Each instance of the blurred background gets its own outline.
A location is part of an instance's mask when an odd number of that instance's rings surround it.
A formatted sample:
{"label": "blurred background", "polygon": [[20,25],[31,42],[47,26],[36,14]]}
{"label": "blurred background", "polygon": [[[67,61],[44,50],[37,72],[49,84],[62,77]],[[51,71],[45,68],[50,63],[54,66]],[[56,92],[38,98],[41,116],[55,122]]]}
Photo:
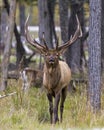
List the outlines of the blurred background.
{"label": "blurred background", "polygon": [[[26,39],[25,34],[25,22],[28,15],[30,15],[28,24],[29,30],[31,37],[37,41],[42,45],[42,36],[44,31],[46,42],[49,48],[55,48],[57,40],[60,46],[69,40],[71,36],[73,36],[77,27],[76,18],[76,13],[78,17],[81,25],[83,36],[70,46],[69,46],[67,50],[60,58],[61,60],[65,60],[71,69],[72,73],[72,79],[70,84],[68,90],[77,92],[74,96],[70,95],[70,99],[67,100],[67,105],[70,101],[72,103],[70,107],[66,106],[72,113],[67,113],[72,116],[71,120],[72,126],[82,126],[84,125],[79,123],[83,121],[85,117],[85,126],[89,125],[94,126],[100,125],[103,126],[104,114],[102,114],[101,119],[97,114],[96,121],[92,114],[87,112],[85,107],[86,101],[90,100],[90,104],[93,106],[94,110],[104,110],[104,93],[103,95],[104,89],[104,5],[104,0],[0,0],[0,71],[0,77],[1,81],[0,90],[1,98],[9,95],[8,93],[16,92],[18,94],[17,99],[13,97],[13,102],[11,103],[9,99],[5,100],[3,105],[6,107],[7,101],[9,107],[14,104],[14,106],[19,107],[24,105],[29,105],[31,116],[33,110],[31,104],[35,101],[34,106],[39,109],[40,114],[36,115],[36,118],[38,115],[40,121],[44,122],[48,120],[46,104],[43,111],[35,105],[43,103],[42,107],[46,103],[45,99],[36,101],[36,99],[32,100],[35,96],[39,98],[39,94],[37,88],[41,88],[42,86],[43,71],[44,59],[39,53],[36,49],[29,45]],[[23,96],[21,93],[21,88],[24,89],[30,88],[31,96],[27,99],[28,103],[22,102]],[[17,113],[16,118],[12,113],[14,123],[15,118],[18,124]],[[29,99],[33,101],[30,105]],[[41,95],[40,97],[41,99],[45,96]],[[34,94],[32,90],[35,90],[35,94]],[[77,107],[77,111],[73,108]],[[68,118],[66,111],[66,117]],[[23,72],[24,72],[25,70],[25,76]],[[82,104],[82,109],[80,108]],[[18,111],[16,107],[16,112]],[[86,113],[83,115],[84,111]],[[27,115],[26,120],[29,115]],[[20,115],[20,120],[22,117]],[[90,123],[92,119],[92,124]],[[63,125],[67,125],[66,123]],[[82,119],[79,118],[82,117]]]}

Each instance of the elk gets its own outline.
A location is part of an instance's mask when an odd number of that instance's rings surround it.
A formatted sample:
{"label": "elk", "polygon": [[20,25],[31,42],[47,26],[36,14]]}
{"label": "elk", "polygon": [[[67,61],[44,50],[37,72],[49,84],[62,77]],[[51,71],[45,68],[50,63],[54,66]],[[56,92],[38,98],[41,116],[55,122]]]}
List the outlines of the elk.
{"label": "elk", "polygon": [[[43,54],[45,60],[43,73],[43,86],[45,87],[47,94],[47,95],[49,102],[50,121],[53,125],[54,124],[58,121],[59,121],[58,114],[58,110],[59,102],[60,100],[60,122],[62,122],[63,115],[64,103],[66,98],[67,88],[71,79],[71,71],[66,62],[64,61],[59,60],[60,55],[64,53],[69,46],[73,43],[80,37],[82,36],[82,33],[80,23],[78,18],[76,14],[77,26],[77,28],[73,36],[71,36],[70,40],[59,46],[58,42],[56,43],[56,47],[53,49],[49,49],[44,38],[44,34],[43,36],[43,40],[44,44],[41,44],[36,41],[37,40],[32,39],[29,33],[28,27],[28,23],[29,15],[25,23],[25,33],[27,41],[34,47],[39,51],[39,53]],[[54,98],[54,105],[53,102],[53,96]]]}

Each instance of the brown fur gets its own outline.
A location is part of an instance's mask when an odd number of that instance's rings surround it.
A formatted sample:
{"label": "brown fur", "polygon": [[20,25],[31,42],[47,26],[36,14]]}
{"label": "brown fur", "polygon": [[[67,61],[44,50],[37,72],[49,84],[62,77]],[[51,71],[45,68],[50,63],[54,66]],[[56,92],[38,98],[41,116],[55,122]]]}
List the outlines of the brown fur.
{"label": "brown fur", "polygon": [[63,88],[67,86],[68,86],[69,83],[71,79],[71,71],[67,64],[63,61],[59,61],[59,62],[56,68],[52,68],[51,66],[51,68],[47,68],[45,63],[44,69],[43,84],[43,85],[47,90],[47,92],[51,94],[53,90],[56,96],[57,93],[60,93]]}
{"label": "brown fur", "polygon": [[[59,121],[58,114],[58,105],[60,100],[60,96],[61,96],[60,113],[60,120],[62,123],[62,118],[64,106],[64,102],[66,97],[67,88],[69,83],[71,79],[71,71],[67,64],[63,61],[59,61],[57,56],[56,60],[57,61],[53,63],[55,64],[50,65],[49,62],[46,62],[44,66],[44,72],[43,81],[43,85],[46,89],[47,91],[47,95],[49,102],[49,107],[50,105],[49,112],[50,110],[51,123],[55,123],[54,124],[58,121]],[[55,97],[54,106],[53,104],[52,97]],[[54,117],[53,119],[53,115],[54,113]]]}
{"label": "brown fur", "polygon": [[[62,123],[62,118],[64,106],[64,104],[66,97],[67,87],[71,79],[71,71],[67,64],[63,61],[59,61],[59,58],[60,54],[64,53],[68,47],[69,46],[74,42],[78,39],[77,38],[82,36],[82,33],[80,23],[78,19],[78,17],[76,14],[77,25],[78,23],[77,28],[74,34],[70,39],[70,40],[65,43],[64,44],[59,46],[58,41],[55,49],[49,49],[44,38],[44,32],[43,35],[43,41],[44,45],[40,44],[35,40],[31,39],[30,35],[29,34],[28,27],[28,23],[29,15],[27,18],[25,25],[25,32],[27,41],[33,46],[42,54],[44,55],[45,59],[44,71],[43,80],[43,85],[46,89],[47,91],[47,95],[49,102],[49,109],[51,121],[51,123],[55,123],[54,124],[59,120],[58,117],[58,107],[60,99],[61,96],[60,109],[60,120]],[[53,106],[53,96],[55,97],[54,104]],[[54,119],[53,117],[54,115]]]}

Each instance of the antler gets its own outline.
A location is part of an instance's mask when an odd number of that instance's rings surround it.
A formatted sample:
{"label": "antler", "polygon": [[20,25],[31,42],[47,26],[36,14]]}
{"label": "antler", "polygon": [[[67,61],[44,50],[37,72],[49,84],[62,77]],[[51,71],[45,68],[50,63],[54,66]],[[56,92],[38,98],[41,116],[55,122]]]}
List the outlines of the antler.
{"label": "antler", "polygon": [[45,40],[44,35],[44,31],[43,34],[42,39],[45,46],[48,51],[49,49]]}
{"label": "antler", "polygon": [[62,52],[70,45],[78,39],[76,38],[82,37],[82,32],[79,20],[77,15],[76,14],[77,25],[78,23],[77,28],[77,29],[75,33],[74,32],[74,36],[71,36],[69,41],[68,41],[62,45],[58,47],[58,51]]}
{"label": "antler", "polygon": [[59,42],[59,37],[56,37],[56,50],[58,50]]}
{"label": "antler", "polygon": [[[42,45],[38,43],[35,39],[33,40],[30,35],[29,33],[28,26],[29,15],[30,16],[29,14],[28,16],[25,23],[25,35],[28,42],[37,49],[38,49],[38,51],[42,53],[46,52],[48,48],[46,44]],[[44,45],[45,45],[45,46],[44,47]]]}

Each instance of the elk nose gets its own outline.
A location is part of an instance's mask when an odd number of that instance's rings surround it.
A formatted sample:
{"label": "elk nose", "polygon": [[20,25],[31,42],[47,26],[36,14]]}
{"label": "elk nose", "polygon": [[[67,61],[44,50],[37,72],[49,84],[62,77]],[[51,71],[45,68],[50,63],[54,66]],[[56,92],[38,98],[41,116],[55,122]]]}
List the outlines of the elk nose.
{"label": "elk nose", "polygon": [[52,56],[50,56],[50,61],[54,61],[54,57]]}

